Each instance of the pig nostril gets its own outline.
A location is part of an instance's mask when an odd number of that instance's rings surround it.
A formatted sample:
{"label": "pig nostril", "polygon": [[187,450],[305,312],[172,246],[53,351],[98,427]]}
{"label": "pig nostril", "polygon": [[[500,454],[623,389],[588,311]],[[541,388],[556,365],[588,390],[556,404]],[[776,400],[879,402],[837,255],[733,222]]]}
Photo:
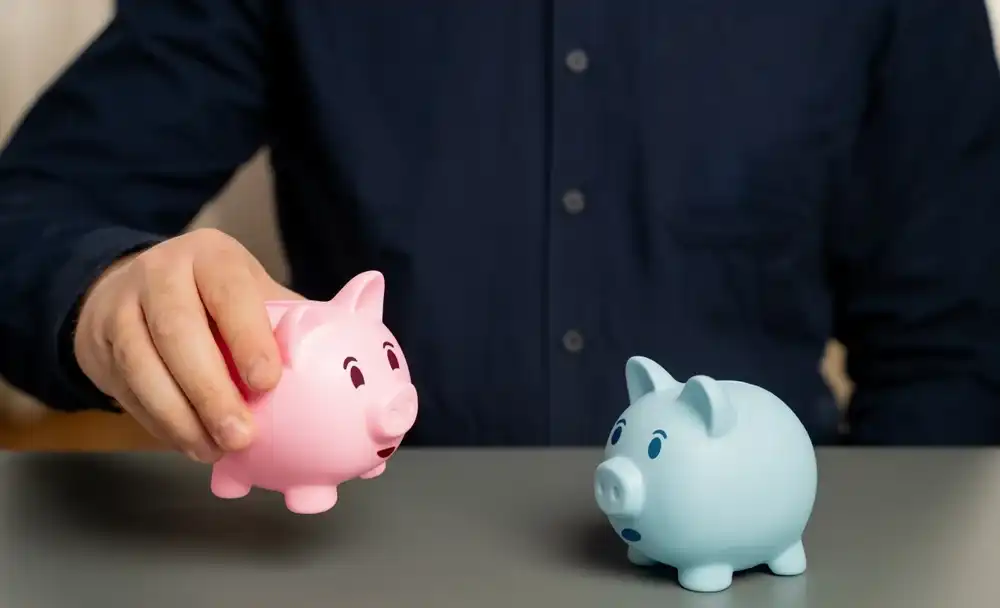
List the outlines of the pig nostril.
{"label": "pig nostril", "polygon": [[382,439],[387,441],[402,436],[412,427],[416,414],[416,402],[404,394],[396,397],[383,404],[373,408],[374,417],[372,419],[373,426],[372,431]]}
{"label": "pig nostril", "polygon": [[645,501],[645,489],[643,484],[642,473],[629,461],[621,457],[614,457],[598,466],[595,477],[594,489],[599,508],[610,516],[635,517],[641,512]]}

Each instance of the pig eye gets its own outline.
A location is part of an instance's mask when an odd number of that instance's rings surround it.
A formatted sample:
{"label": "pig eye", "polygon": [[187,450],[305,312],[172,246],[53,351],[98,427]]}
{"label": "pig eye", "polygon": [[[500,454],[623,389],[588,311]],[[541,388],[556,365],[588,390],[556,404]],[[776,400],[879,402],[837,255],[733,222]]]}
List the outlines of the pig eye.
{"label": "pig eye", "polygon": [[[346,371],[349,367],[350,368],[349,372],[350,378],[354,387],[357,388],[365,384],[364,376],[361,370],[357,365],[357,360],[353,357],[347,357],[344,361],[343,366]],[[353,362],[354,366],[350,366]]]}
{"label": "pig eye", "polygon": [[663,431],[658,429],[653,432],[653,436],[648,445],[647,452],[649,458],[654,459],[658,457],[662,448],[662,443],[666,438],[666,433]]}
{"label": "pig eye", "polygon": [[397,356],[393,349],[394,345],[389,342],[383,342],[383,348],[386,349],[386,355],[389,365],[392,370],[396,370],[399,369],[399,361]]}
{"label": "pig eye", "polygon": [[623,430],[626,423],[624,419],[620,419],[616,424],[611,434],[610,439],[610,444],[615,445],[619,442],[623,433]]}
{"label": "pig eye", "polygon": [[350,373],[351,380],[354,387],[357,388],[365,384],[365,380],[362,372],[359,367],[352,367]]}

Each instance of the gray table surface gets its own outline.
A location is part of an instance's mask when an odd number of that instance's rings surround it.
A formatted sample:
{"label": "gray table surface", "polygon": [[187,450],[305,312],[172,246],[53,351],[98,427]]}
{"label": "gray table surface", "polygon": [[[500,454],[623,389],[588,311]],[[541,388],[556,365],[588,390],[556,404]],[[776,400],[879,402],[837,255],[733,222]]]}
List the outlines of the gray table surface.
{"label": "gray table surface", "polygon": [[147,608],[241,607],[519,607],[546,606],[624,608],[633,606],[714,607],[909,607],[971,608],[1000,605],[1000,450],[819,450],[820,486],[816,509],[804,540],[810,568],[802,577],[779,578],[760,571],[738,576],[729,590],[716,594],[697,594],[678,588],[675,571],[665,567],[642,569],[626,562],[626,549],[594,505],[591,474],[601,455],[599,450],[409,450],[396,454],[382,478],[342,485],[340,504],[323,516],[297,516],[285,511],[279,495],[259,490],[239,501],[222,501],[209,494],[209,468],[170,454],[0,454],[0,606],[5,608],[125,606]]}

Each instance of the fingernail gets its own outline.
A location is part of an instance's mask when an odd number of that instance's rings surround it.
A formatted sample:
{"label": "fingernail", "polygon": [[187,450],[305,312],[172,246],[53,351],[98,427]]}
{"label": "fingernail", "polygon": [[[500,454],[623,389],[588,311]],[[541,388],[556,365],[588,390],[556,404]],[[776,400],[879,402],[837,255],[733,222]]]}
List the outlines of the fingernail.
{"label": "fingernail", "polygon": [[197,452],[192,450],[188,450],[184,452],[187,458],[193,461],[200,462],[204,462]]}
{"label": "fingernail", "polygon": [[214,451],[207,448],[199,448],[186,451],[184,454],[190,459],[203,464],[213,464],[218,458]]}
{"label": "fingernail", "polygon": [[227,447],[231,449],[238,449],[244,447],[250,438],[251,429],[249,424],[238,416],[232,415],[225,419],[221,426],[221,441]]}

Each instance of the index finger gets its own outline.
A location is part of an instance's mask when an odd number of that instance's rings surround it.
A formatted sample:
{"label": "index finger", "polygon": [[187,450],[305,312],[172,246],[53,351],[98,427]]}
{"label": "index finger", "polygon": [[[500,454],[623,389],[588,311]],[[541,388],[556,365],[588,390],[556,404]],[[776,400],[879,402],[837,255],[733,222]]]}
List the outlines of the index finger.
{"label": "index finger", "polygon": [[217,258],[205,259],[201,262],[196,261],[194,265],[195,284],[201,299],[219,334],[240,379],[253,391],[268,391],[276,386],[282,370],[282,361],[267,310],[261,284],[246,265],[237,260],[227,263]]}
{"label": "index finger", "polygon": [[248,446],[253,434],[252,420],[243,398],[231,378],[222,354],[210,328],[208,316],[195,283],[191,267],[180,270],[166,268],[152,270],[140,297],[141,306],[154,344],[162,360],[215,441],[223,450],[239,450]]}

